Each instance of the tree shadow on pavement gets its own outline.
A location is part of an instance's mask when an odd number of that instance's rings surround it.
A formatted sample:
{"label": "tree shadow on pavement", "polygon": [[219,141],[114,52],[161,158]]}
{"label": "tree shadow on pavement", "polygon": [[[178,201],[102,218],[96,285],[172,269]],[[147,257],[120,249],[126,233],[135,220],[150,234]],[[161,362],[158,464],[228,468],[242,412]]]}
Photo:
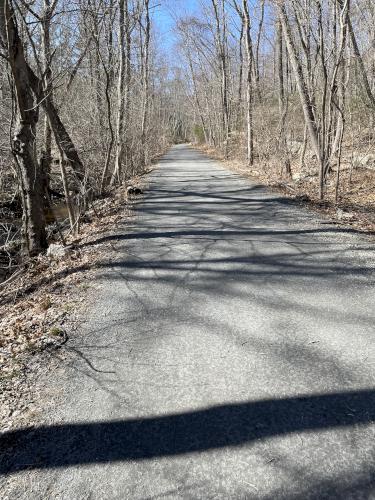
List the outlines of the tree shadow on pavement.
{"label": "tree shadow on pavement", "polygon": [[66,424],[37,427],[5,432],[0,439],[1,448],[4,454],[0,467],[0,474],[7,474],[23,470],[53,468],[87,464],[149,459],[194,453],[227,447],[241,446],[254,441],[300,432],[321,431],[336,428],[342,428],[367,425],[375,422],[375,390],[356,391],[264,400],[221,405],[182,413],[124,420]]}

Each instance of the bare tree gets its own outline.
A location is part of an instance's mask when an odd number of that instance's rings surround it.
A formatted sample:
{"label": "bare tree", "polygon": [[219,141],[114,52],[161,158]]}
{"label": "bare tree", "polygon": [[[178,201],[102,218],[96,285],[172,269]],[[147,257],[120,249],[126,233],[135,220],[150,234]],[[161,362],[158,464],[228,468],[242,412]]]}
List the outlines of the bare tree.
{"label": "bare tree", "polygon": [[221,90],[222,112],[222,130],[225,146],[225,156],[228,157],[229,136],[230,130],[229,113],[228,90],[228,75],[227,52],[227,31],[225,9],[225,4],[224,0],[211,0],[213,8],[215,20],[215,39],[220,66],[221,76]]}
{"label": "bare tree", "polygon": [[45,227],[45,219],[43,211],[43,174],[37,161],[35,140],[38,117],[38,108],[35,101],[30,80],[29,69],[25,56],[22,42],[19,35],[15,13],[12,3],[8,0],[0,0],[0,32],[2,49],[11,69],[17,105],[17,123],[12,143],[12,150],[18,167],[23,207],[23,222],[24,248],[30,256],[38,254],[47,246]]}
{"label": "bare tree", "polygon": [[252,79],[253,65],[253,53],[251,31],[251,25],[248,4],[248,0],[243,0],[243,4],[242,7],[246,47],[247,61],[246,91],[247,93],[247,111],[246,115],[247,121],[247,157],[249,165],[253,165],[254,160],[253,117],[253,83]]}
{"label": "bare tree", "polygon": [[146,149],[146,138],[148,122],[149,108],[149,71],[150,49],[150,0],[144,0],[145,21],[145,25],[141,24],[141,27],[144,32],[144,44],[142,54],[142,65],[143,69],[142,73],[143,93],[142,117],[141,124],[141,162],[145,165],[148,160],[148,153]]}

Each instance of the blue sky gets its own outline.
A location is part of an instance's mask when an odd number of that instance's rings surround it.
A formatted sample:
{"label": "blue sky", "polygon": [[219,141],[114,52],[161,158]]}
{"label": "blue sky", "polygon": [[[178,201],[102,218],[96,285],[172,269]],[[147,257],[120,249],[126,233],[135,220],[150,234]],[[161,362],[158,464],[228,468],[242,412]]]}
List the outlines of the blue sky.
{"label": "blue sky", "polygon": [[198,10],[199,0],[154,0],[155,7],[152,10],[157,32],[163,40],[158,40],[167,52],[173,49],[174,41],[174,36],[173,29],[176,17],[179,17],[184,14],[192,14]]}
{"label": "blue sky", "polygon": [[[175,47],[175,41],[174,29],[175,19],[183,16],[196,14],[199,16],[202,10],[202,4],[209,3],[207,0],[152,0],[154,6],[152,10],[152,14],[158,39],[157,42],[159,47],[172,64],[176,63],[174,45]],[[274,22],[270,7],[266,5],[264,24],[263,29],[271,40],[274,26]],[[252,10],[252,14],[254,21],[254,27],[257,27],[259,13],[259,2],[253,0],[248,3]],[[272,48],[268,41],[267,42],[267,35],[262,44],[261,52],[266,53],[272,52]],[[254,6],[258,6],[255,10]]]}

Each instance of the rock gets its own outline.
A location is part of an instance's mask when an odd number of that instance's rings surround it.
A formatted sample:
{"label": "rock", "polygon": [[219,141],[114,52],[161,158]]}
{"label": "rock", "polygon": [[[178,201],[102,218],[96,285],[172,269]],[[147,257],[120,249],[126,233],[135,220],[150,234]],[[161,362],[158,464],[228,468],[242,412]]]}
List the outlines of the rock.
{"label": "rock", "polygon": [[349,220],[354,218],[354,214],[353,213],[345,212],[343,209],[339,208],[336,211],[336,215],[338,220]]}
{"label": "rock", "polygon": [[313,179],[314,181],[315,174],[313,175],[310,174],[305,172],[296,172],[292,174],[292,180],[295,182],[312,182]]}
{"label": "rock", "polygon": [[128,196],[136,196],[142,194],[143,192],[139,187],[133,186],[128,186],[126,191]]}
{"label": "rock", "polygon": [[295,140],[288,140],[287,142],[287,146],[289,150],[289,152],[293,155],[297,155],[300,151],[303,145],[303,142]]}
{"label": "rock", "polygon": [[359,154],[354,154],[352,159],[354,167],[361,167],[371,169],[375,169],[375,155],[373,154],[367,154],[363,155]]}
{"label": "rock", "polygon": [[341,209],[337,209],[336,211],[336,215],[339,220],[341,220],[343,217],[344,211]]}
{"label": "rock", "polygon": [[295,197],[295,200],[299,202],[310,202],[311,200],[309,196],[305,194],[300,194]]}
{"label": "rock", "polygon": [[365,155],[362,161],[362,165],[367,168],[371,169],[375,169],[375,155],[373,154],[368,154],[366,155]]}
{"label": "rock", "polygon": [[71,253],[72,249],[71,247],[64,246],[60,244],[51,244],[48,248],[47,253],[47,257],[51,258],[52,259],[60,259],[64,258]]}
{"label": "rock", "polygon": [[83,223],[92,223],[92,219],[89,215],[85,214],[83,214],[80,218],[80,222]]}
{"label": "rock", "polygon": [[295,182],[299,182],[305,179],[306,176],[305,175],[303,172],[297,172],[292,174],[292,180]]}

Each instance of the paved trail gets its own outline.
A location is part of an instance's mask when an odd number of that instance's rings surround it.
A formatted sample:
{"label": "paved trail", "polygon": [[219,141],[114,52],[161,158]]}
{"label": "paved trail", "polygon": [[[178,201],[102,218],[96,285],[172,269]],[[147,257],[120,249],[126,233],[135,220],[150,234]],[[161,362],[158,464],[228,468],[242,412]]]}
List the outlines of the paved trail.
{"label": "paved trail", "polygon": [[19,448],[3,470],[15,476],[11,498],[96,499],[364,499],[375,498],[375,455],[374,240],[323,223],[312,214],[230,172],[185,145],[172,148],[152,176],[150,188],[138,211],[133,230],[120,224],[111,240],[119,247],[118,260],[102,270],[100,293],[81,332],[67,344],[78,353],[67,370],[59,407],[46,415],[46,426],[18,433]]}

